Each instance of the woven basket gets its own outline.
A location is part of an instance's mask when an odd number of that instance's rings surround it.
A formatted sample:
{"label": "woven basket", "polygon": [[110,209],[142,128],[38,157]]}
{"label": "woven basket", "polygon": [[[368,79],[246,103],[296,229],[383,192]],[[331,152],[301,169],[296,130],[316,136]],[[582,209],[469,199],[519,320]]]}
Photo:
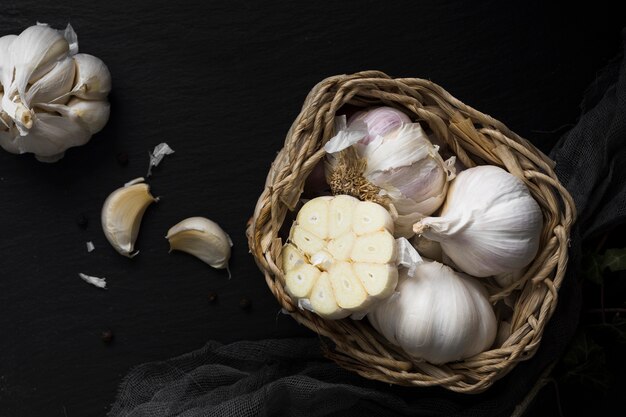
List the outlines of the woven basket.
{"label": "woven basket", "polygon": [[[508,129],[504,124],[462,103],[438,85],[426,80],[414,78],[392,78],[381,72],[367,71],[349,75],[333,76],[322,81],[313,88],[287,135],[284,146],[272,164],[265,186],[246,230],[250,249],[272,292],[281,305],[295,320],[332,341],[322,338],[324,353],[341,366],[367,378],[404,386],[440,386],[457,392],[477,393],[486,389],[512,369],[518,362],[531,358],[538,348],[544,329],[556,306],[558,290],[564,277],[568,258],[569,230],[576,216],[573,200],[557,179],[553,169],[554,163],[527,141]],[[288,213],[294,210],[302,192],[306,178],[325,155],[322,145],[334,135],[334,116],[346,104],[362,107],[385,105],[400,109],[431,129],[467,167],[489,164],[501,167],[523,180],[543,210],[544,226],[538,254],[517,285],[491,294],[492,303],[506,297],[514,303],[511,334],[502,345],[461,361],[440,365],[417,361],[387,341],[364,320],[325,320],[314,314],[298,309],[285,291],[280,256],[283,240],[278,236]]]}

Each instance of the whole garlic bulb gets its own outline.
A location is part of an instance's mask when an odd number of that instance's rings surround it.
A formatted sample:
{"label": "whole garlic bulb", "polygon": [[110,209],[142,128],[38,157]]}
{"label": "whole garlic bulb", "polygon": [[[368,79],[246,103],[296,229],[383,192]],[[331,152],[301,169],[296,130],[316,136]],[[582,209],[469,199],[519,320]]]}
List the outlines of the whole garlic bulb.
{"label": "whole garlic bulb", "polygon": [[439,217],[426,217],[414,225],[415,232],[431,240],[440,242],[443,252],[464,272],[477,277],[483,277],[511,272],[521,269],[532,261],[538,250],[543,221],[541,209],[521,180],[499,167],[486,165],[474,167],[461,172],[451,184],[444,206]]}
{"label": "whole garlic bulb", "polygon": [[338,167],[338,159],[333,155],[352,146],[358,157],[366,161],[363,177],[381,190],[379,195],[388,197],[397,213],[394,223],[396,237],[409,238],[413,236],[412,225],[420,219],[431,214],[439,208],[444,201],[448,184],[454,177],[454,157],[444,161],[438,151],[438,147],[433,145],[419,123],[411,123],[409,118],[398,110],[388,107],[378,107],[354,115],[346,125],[345,116],[338,116],[335,121],[337,134],[326,143],[324,148],[328,154],[327,179],[331,178]]}
{"label": "whole garlic bulb", "polygon": [[87,143],[92,135],[103,128],[109,117],[109,105],[106,98],[111,88],[111,76],[105,64],[98,58],[85,54],[79,54],[76,35],[70,25],[63,31],[55,30],[44,24],[37,24],[26,29],[19,35],[8,35],[0,38],[0,146],[11,153],[33,153],[38,160],[45,162],[53,162],[62,158],[66,149]]}
{"label": "whole garlic bulb", "polygon": [[497,331],[497,327],[495,314],[488,300],[487,293],[478,281],[466,275],[454,271],[441,263],[427,261],[417,266],[414,278],[409,278],[402,271],[396,294],[384,300],[371,311],[367,317],[374,328],[393,344],[399,346],[411,356],[436,364],[440,364],[470,357],[487,349],[493,344]]}
{"label": "whole garlic bulb", "polygon": [[367,160],[364,176],[373,184],[381,188],[381,192],[389,197],[399,216],[395,219],[396,235],[408,238],[413,235],[412,226],[417,220],[436,211],[444,201],[449,182],[454,176],[454,159],[444,162],[438,152],[437,147],[433,146],[419,123],[406,123],[365,145],[357,144],[359,155]]}

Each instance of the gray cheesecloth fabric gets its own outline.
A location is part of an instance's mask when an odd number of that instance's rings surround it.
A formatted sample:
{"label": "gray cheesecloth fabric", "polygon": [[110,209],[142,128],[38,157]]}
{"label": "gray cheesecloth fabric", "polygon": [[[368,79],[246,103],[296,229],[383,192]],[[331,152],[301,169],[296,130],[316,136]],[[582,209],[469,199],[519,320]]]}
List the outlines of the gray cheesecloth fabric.
{"label": "gray cheesecloth fabric", "polygon": [[367,380],[342,369],[322,356],[320,343],[329,343],[315,336],[308,338],[236,342],[226,345],[211,341],[201,349],[169,360],[141,365],[131,370],[121,384],[117,398],[109,413],[109,417],[222,416],[396,416],[508,416],[528,393],[544,370],[561,355],[576,330],[580,308],[580,288],[577,280],[582,242],[601,233],[626,220],[626,64],[620,57],[603,70],[586,92],[582,105],[582,113],[576,126],[563,136],[549,155],[555,160],[557,176],[574,197],[580,217],[572,232],[568,273],[560,290],[558,306],[547,327],[539,350],[531,360],[518,364],[514,370],[484,393],[477,395],[456,394],[439,388],[404,388]]}

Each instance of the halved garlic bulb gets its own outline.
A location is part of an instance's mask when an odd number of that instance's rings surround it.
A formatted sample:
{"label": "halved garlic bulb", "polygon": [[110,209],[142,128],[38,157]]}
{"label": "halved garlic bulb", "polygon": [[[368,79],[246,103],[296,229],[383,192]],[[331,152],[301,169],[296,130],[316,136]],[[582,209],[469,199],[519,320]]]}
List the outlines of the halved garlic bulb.
{"label": "halved garlic bulb", "polygon": [[389,296],[396,287],[398,273],[396,265],[397,255],[396,242],[393,237],[393,221],[388,211],[374,202],[362,202],[351,196],[339,195],[332,197],[319,197],[309,201],[300,210],[290,232],[290,242],[283,247],[282,261],[285,283],[285,289],[299,306],[310,309],[320,316],[330,319],[336,319],[363,314],[375,301]]}

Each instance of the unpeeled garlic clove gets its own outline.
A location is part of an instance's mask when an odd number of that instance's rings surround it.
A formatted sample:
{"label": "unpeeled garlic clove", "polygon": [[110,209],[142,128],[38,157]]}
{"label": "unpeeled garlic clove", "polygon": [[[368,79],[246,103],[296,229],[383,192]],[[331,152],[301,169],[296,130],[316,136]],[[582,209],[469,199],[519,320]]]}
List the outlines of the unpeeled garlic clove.
{"label": "unpeeled garlic clove", "polygon": [[37,107],[47,111],[52,111],[58,113],[77,124],[84,126],[92,135],[102,130],[108,121],[110,113],[110,104],[106,101],[99,101],[83,100],[74,96],[66,105],[62,104],[38,104]]}
{"label": "unpeeled garlic clove", "polygon": [[51,28],[46,25],[36,25],[26,29],[14,39],[10,46],[10,62],[15,70],[14,82],[21,98],[25,96],[26,88],[28,83],[32,83],[38,79],[50,70],[60,58],[69,53],[69,44],[61,32]]}
{"label": "unpeeled garlic clove", "polygon": [[144,178],[141,177],[131,181],[109,195],[103,206],[101,216],[101,222],[105,236],[111,245],[121,254],[131,258],[139,253],[134,251],[134,246],[139,230],[141,220],[145,211],[150,204],[159,200],[150,194],[150,188],[148,184],[144,183]]}
{"label": "unpeeled garlic clove", "polygon": [[28,106],[39,103],[49,103],[56,102],[57,99],[62,98],[62,103],[68,101],[66,95],[72,88],[75,75],[75,64],[72,57],[67,57],[61,60],[47,73],[29,87],[24,98],[24,103]]}
{"label": "unpeeled garlic clove", "polygon": [[73,95],[86,100],[105,100],[111,89],[111,76],[109,70],[102,60],[94,56],[87,54],[79,53],[73,57],[76,64],[76,77],[75,86],[70,93]]}
{"label": "unpeeled garlic clove", "polygon": [[218,224],[204,217],[190,217],[180,222],[169,229],[166,238],[169,242],[170,246],[170,251],[177,250],[192,254],[212,267],[218,269],[227,269],[230,277],[230,272],[228,265],[231,254],[232,241],[228,235]]}
{"label": "unpeeled garlic clove", "polygon": [[0,82],[4,89],[8,89],[12,82],[14,73],[12,65],[10,63],[9,54],[9,50],[10,46],[17,37],[17,35],[11,34],[0,37]]}

